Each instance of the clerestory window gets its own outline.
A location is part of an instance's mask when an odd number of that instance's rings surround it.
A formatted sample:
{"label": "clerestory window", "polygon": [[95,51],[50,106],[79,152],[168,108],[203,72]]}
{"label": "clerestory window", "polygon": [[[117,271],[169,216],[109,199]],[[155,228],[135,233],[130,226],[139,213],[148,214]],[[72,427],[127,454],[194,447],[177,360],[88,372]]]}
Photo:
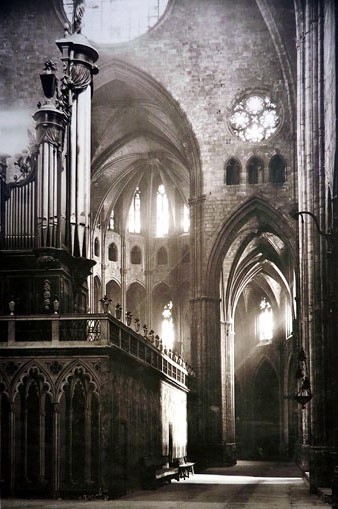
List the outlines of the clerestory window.
{"label": "clerestory window", "polygon": [[183,231],[184,233],[188,233],[190,229],[190,212],[189,208],[185,203],[183,206]]}
{"label": "clerestory window", "polygon": [[98,237],[96,237],[94,241],[94,254],[97,258],[100,254],[100,245]]}
{"label": "clerestory window", "polygon": [[162,323],[162,336],[164,345],[169,349],[172,349],[174,344],[174,331],[172,311],[173,305],[171,300],[163,307],[162,318],[163,316]]}
{"label": "clerestory window", "polygon": [[157,255],[157,264],[160,265],[167,265],[168,263],[168,254],[166,249],[163,246],[158,250]]}
{"label": "clerestory window", "polygon": [[108,229],[114,231],[115,229],[115,223],[114,210],[112,210],[109,218],[109,222]]}
{"label": "clerestory window", "polygon": [[115,243],[111,243],[108,248],[108,260],[116,262],[118,259],[118,251],[117,247]]}
{"label": "clerestory window", "polygon": [[258,323],[259,333],[259,338],[260,342],[265,342],[273,340],[273,315],[271,306],[264,296],[260,303],[260,310]]}
{"label": "clerestory window", "polygon": [[139,188],[137,188],[133,197],[131,205],[129,210],[128,223],[128,231],[131,233],[141,233],[141,197]]}
{"label": "clerestory window", "polygon": [[134,246],[131,251],[130,257],[131,259],[131,264],[135,264],[138,265],[142,263],[142,254],[141,250],[138,246]]}
{"label": "clerestory window", "polygon": [[157,226],[156,230],[157,236],[164,236],[168,234],[169,230],[169,206],[168,199],[166,194],[164,185],[160,184],[158,188],[157,195]]}

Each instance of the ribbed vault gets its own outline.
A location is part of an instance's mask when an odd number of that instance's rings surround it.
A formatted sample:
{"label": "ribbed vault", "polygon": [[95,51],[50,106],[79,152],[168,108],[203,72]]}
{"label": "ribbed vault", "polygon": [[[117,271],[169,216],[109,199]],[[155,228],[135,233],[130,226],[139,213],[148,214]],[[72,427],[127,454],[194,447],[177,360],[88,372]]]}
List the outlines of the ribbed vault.
{"label": "ribbed vault", "polygon": [[209,293],[214,294],[219,291],[222,303],[223,319],[233,321],[238,301],[242,296],[245,303],[247,293],[265,296],[278,309],[285,301],[293,311],[293,299],[296,294],[295,281],[295,274],[297,270],[294,264],[294,244],[292,240],[293,236],[288,218],[259,198],[254,197],[247,202],[231,216],[218,233],[208,264],[206,283],[209,287]]}
{"label": "ribbed vault", "polygon": [[[175,189],[180,195],[183,202],[187,202],[190,196],[200,193],[201,184],[198,149],[190,126],[185,115],[178,105],[160,85],[144,73],[119,61],[113,61],[107,69],[103,69],[101,84],[94,94],[92,105],[92,203],[94,224],[104,224],[109,216],[110,211],[121,195],[126,193],[131,198],[137,186],[149,189],[149,183],[161,180],[168,189]],[[169,200],[173,200],[169,190]]]}

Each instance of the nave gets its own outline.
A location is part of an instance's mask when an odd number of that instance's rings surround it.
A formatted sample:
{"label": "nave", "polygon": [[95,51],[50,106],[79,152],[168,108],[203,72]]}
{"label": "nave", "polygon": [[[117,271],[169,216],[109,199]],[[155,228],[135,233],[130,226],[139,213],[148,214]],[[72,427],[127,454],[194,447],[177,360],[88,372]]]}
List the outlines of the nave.
{"label": "nave", "polygon": [[252,461],[239,461],[235,467],[211,468],[202,473],[197,473],[188,479],[172,482],[155,490],[141,490],[135,491],[117,500],[78,500],[74,501],[50,500],[3,500],[2,509],[95,509],[222,509],[309,509],[323,507],[331,507],[316,495],[310,494],[307,482],[303,479],[297,466],[291,463]]}

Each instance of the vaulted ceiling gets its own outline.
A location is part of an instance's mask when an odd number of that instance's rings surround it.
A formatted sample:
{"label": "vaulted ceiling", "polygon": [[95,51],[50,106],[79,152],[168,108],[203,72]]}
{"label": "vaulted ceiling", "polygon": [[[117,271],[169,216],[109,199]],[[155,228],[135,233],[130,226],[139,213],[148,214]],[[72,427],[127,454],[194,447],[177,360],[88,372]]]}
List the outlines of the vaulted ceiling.
{"label": "vaulted ceiling", "polygon": [[188,201],[190,190],[190,164],[188,159],[189,145],[187,128],[179,110],[173,102],[160,87],[147,76],[141,73],[119,72],[119,63],[113,70],[112,79],[97,90],[94,94],[92,105],[92,203],[97,220],[100,214],[100,222],[104,221],[108,216],[112,207],[124,191],[130,194],[138,187],[142,187],[142,181],[155,182],[159,179],[170,188],[176,190],[184,202]]}

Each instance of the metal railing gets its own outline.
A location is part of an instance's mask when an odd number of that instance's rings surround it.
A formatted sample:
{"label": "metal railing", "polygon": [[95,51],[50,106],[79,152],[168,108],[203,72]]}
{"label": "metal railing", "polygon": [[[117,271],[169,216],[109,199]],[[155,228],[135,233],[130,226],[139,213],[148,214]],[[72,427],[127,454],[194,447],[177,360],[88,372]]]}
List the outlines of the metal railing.
{"label": "metal railing", "polygon": [[112,347],[163,373],[181,385],[186,385],[186,378],[189,373],[189,369],[185,362],[176,354],[163,348],[161,343],[154,340],[153,336],[142,335],[109,314],[68,315],[35,315],[21,316],[17,315],[0,317],[0,349],[6,348],[39,347],[67,348],[76,346],[89,348],[94,347]]}

